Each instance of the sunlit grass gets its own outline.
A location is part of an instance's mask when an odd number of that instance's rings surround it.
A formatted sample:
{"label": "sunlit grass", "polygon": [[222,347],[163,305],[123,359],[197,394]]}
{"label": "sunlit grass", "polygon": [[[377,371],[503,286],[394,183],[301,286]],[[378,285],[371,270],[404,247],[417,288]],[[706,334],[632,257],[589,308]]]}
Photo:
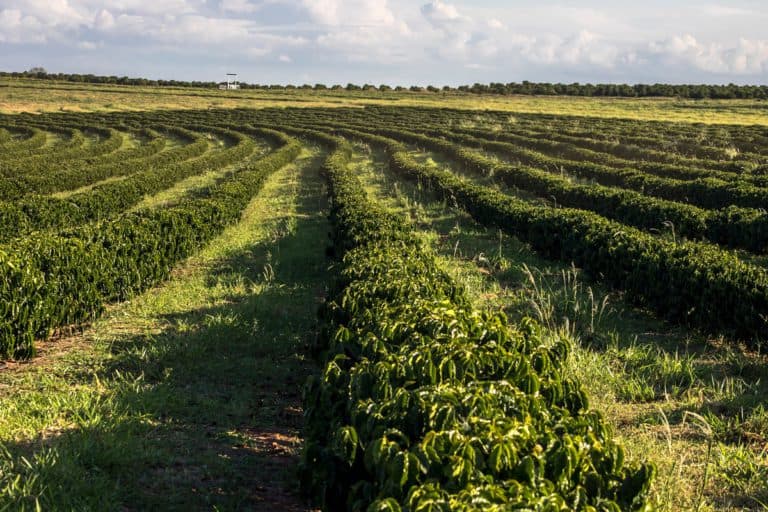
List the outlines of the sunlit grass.
{"label": "sunlit grass", "polygon": [[256,90],[222,91],[211,89],[168,87],[149,87],[62,83],[38,80],[1,78],[0,83],[0,113],[69,111],[67,112],[92,112],[224,108],[311,107],[361,107],[367,105],[387,105],[486,110],[648,120],[660,120],[685,122],[768,125],[768,102],[757,100],[688,100],[669,98],[594,98],[538,96],[492,96],[452,93],[319,91],[307,90]]}
{"label": "sunlit grass", "polygon": [[10,366],[0,373],[0,510],[229,510],[278,509],[296,499],[293,471],[300,442],[300,390],[314,366],[304,355],[304,346],[312,339],[317,309],[328,278],[324,247],[328,232],[318,149],[312,149],[270,178],[259,196],[250,203],[239,223],[227,229],[198,254],[179,266],[169,281],[125,303],[117,305],[79,337],[43,343],[40,359]]}
{"label": "sunlit grass", "polygon": [[652,461],[660,469],[651,496],[657,508],[662,511],[697,510],[764,510],[768,495],[765,478],[768,473],[768,412],[763,405],[768,395],[768,368],[766,356],[741,350],[730,340],[713,340],[684,329],[665,324],[626,304],[620,293],[611,292],[567,264],[541,259],[529,247],[512,237],[481,227],[467,215],[424,189],[402,181],[390,174],[381,154],[360,146],[353,164],[370,194],[412,224],[420,239],[438,255],[439,262],[467,292],[477,308],[504,311],[513,321],[528,315],[538,320],[554,335],[571,339],[574,349],[568,361],[568,372],[579,379],[587,390],[592,406],[602,412],[615,430],[617,438],[624,444],[630,461]]}

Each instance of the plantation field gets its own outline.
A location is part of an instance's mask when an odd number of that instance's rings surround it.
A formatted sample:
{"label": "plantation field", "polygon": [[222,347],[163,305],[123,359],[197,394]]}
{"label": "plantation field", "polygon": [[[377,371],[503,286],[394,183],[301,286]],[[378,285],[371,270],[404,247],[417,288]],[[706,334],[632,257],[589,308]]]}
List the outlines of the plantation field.
{"label": "plantation field", "polygon": [[569,115],[714,124],[768,125],[768,102],[761,100],[693,100],[670,98],[596,98],[549,96],[515,96],[481,95],[442,92],[314,90],[310,89],[239,90],[233,91],[186,87],[152,87],[86,84],[17,78],[0,77],[0,113],[87,112],[138,111],[162,109],[255,108],[282,107],[363,107],[367,105],[454,108],[468,110],[495,110],[509,112]]}
{"label": "plantation field", "polygon": [[0,84],[0,201],[0,472],[0,510],[513,510],[764,510],[768,505],[768,374],[764,345],[768,328],[768,119],[759,103],[533,98],[479,98],[463,95],[230,92],[28,83]]}

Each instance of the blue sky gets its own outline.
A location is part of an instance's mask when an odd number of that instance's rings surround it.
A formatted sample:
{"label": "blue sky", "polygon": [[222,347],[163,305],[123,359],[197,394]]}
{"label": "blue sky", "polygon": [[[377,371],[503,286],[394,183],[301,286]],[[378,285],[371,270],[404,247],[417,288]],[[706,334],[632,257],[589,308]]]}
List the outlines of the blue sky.
{"label": "blue sky", "polygon": [[542,81],[625,82],[768,83],[768,4],[763,0],[706,2],[646,0],[642,2],[519,0],[0,0],[0,70],[22,70],[41,65],[50,71],[193,80],[221,80],[226,72],[238,72],[242,80],[257,83],[367,83],[401,85],[454,85],[478,82]]}

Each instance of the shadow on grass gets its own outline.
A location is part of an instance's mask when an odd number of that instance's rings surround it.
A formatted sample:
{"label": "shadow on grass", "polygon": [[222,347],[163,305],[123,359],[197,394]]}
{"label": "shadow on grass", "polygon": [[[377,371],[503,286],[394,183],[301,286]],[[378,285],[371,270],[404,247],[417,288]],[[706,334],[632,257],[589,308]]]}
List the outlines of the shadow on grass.
{"label": "shadow on grass", "polygon": [[[396,210],[406,213],[418,228],[435,238],[433,249],[461,274],[466,274],[483,306],[503,309],[513,323],[524,316],[537,317],[536,308],[547,309],[541,305],[552,305],[551,321],[558,329],[568,324],[570,332],[581,341],[588,367],[579,372],[597,381],[605,380],[618,400],[632,407],[632,425],[661,425],[657,407],[650,415],[642,413],[645,402],[653,402],[663,408],[670,425],[679,426],[685,421],[695,435],[688,440],[693,451],[706,443],[705,432],[710,432],[716,449],[728,454],[717,461],[716,489],[706,496],[719,507],[755,506],[756,500],[767,501],[763,483],[768,475],[765,460],[768,437],[768,409],[765,405],[768,394],[768,358],[733,343],[724,336],[714,339],[692,330],[656,319],[650,313],[624,303],[621,292],[606,290],[599,282],[561,262],[543,259],[534,253],[528,245],[514,238],[480,226],[448,200],[417,184],[399,179],[382,162],[383,156],[373,152],[375,174],[371,176],[381,196],[396,200]],[[607,296],[608,312],[591,328],[590,319],[591,306]],[[533,288],[523,268],[524,264],[534,272],[538,283]],[[492,284],[498,285],[498,296],[485,297]],[[691,411],[704,419],[701,424],[691,415]]]}
{"label": "shadow on grass", "polygon": [[317,165],[305,166],[298,196],[297,216],[264,242],[228,255],[204,278],[205,287],[226,289],[219,304],[160,316],[161,333],[123,337],[111,343],[112,358],[95,379],[110,390],[92,411],[72,411],[77,428],[42,435],[33,442],[6,445],[7,452],[0,463],[0,509],[35,509],[35,499],[46,510],[307,510],[298,498],[294,475],[302,419],[301,390],[306,378],[315,368],[305,357],[305,347],[314,335],[316,312],[328,279],[324,248],[327,243],[327,226]]}

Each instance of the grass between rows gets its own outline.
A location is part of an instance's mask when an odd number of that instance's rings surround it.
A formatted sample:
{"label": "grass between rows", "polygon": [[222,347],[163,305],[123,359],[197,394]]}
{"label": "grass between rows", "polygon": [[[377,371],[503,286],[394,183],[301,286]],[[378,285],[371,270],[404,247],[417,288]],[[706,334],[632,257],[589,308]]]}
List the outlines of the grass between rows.
{"label": "grass between rows", "polygon": [[294,474],[302,414],[299,391],[313,365],[304,355],[304,346],[314,334],[317,305],[324,295],[328,278],[324,249],[328,231],[323,183],[318,173],[320,150],[307,150],[297,162],[272,176],[259,196],[252,201],[238,224],[228,229],[199,254],[182,264],[167,283],[114,308],[77,337],[44,344],[41,358],[28,364],[8,364],[0,373],[0,510],[242,510],[307,510],[298,498]]}
{"label": "grass between rows", "polygon": [[[172,205],[185,197],[192,195],[197,191],[204,190],[220,181],[229,173],[234,171],[243,166],[245,162],[264,155],[270,150],[270,146],[265,142],[258,142],[254,153],[245,160],[236,164],[210,170],[181,180],[170,187],[155,194],[148,195],[141,201],[132,207],[130,211],[136,211],[148,209],[166,207]],[[220,151],[223,147],[220,142],[215,151]],[[203,158],[210,154],[206,153],[196,158]]]}
{"label": "grass between rows", "polygon": [[[55,198],[62,199],[81,193],[86,192],[102,185],[123,180],[128,177],[124,175],[122,176],[114,176],[74,189],[66,190],[52,193],[47,195]],[[141,145],[142,143],[136,135],[127,132],[123,132],[124,137],[122,146],[116,151],[119,152],[127,151],[135,148]],[[90,165],[102,165],[101,163],[97,162]]]}
{"label": "grass between rows", "polygon": [[708,339],[695,333],[663,323],[625,304],[618,293],[609,293],[566,264],[540,259],[530,248],[518,240],[478,225],[467,215],[419,187],[403,182],[389,173],[382,154],[360,145],[353,164],[371,195],[412,223],[419,237],[438,254],[441,265],[466,289],[477,307],[505,311],[513,320],[529,315],[573,340],[575,349],[569,361],[569,371],[585,385],[593,406],[604,414],[627,449],[629,459],[655,462],[660,471],[652,493],[659,510],[767,510],[768,501],[768,411],[763,407],[768,395],[768,359],[763,355],[744,352],[723,339]]}

